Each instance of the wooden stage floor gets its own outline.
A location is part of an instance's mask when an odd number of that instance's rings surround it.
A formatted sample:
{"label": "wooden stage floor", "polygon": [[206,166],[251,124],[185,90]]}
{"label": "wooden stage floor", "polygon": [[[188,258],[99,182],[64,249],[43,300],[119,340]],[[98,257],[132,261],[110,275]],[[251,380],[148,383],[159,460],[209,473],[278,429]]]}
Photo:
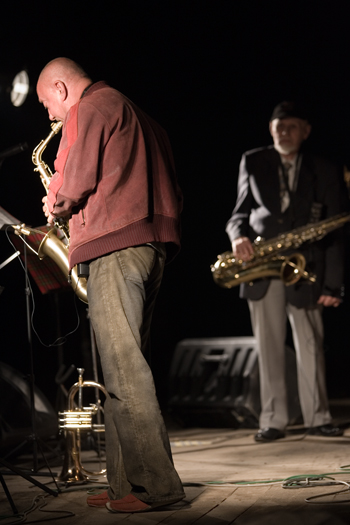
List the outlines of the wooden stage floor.
{"label": "wooden stage floor", "polygon": [[[226,524],[245,525],[333,525],[350,524],[350,433],[349,400],[337,407],[339,417],[335,419],[346,429],[343,437],[327,438],[303,435],[301,427],[290,427],[287,437],[270,444],[254,443],[254,429],[218,429],[180,428],[173,425],[168,426],[175,464],[185,487],[186,499],[178,504],[142,514],[113,514],[104,509],[91,509],[85,503],[87,492],[97,488],[99,483],[105,483],[105,477],[99,477],[98,482],[68,487],[60,486],[61,492],[55,497],[21,477],[8,472],[2,467],[3,476],[11,497],[18,511],[25,514],[23,520],[14,517],[9,501],[4,491],[0,488],[0,504],[1,524],[16,523],[36,523],[100,525],[118,523],[148,525],[188,525],[222,525]],[[84,467],[99,471],[97,454],[93,451],[82,451]],[[20,467],[33,465],[31,454],[16,459],[15,463]],[[51,477],[34,476],[36,480],[54,489]],[[62,466],[56,460],[51,469],[59,473]]]}

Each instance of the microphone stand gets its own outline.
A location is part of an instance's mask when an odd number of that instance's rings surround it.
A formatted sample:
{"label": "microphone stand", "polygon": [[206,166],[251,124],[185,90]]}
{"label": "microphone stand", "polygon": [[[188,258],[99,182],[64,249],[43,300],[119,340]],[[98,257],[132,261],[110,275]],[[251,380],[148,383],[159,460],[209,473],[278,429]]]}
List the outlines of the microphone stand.
{"label": "microphone stand", "polygon": [[34,372],[33,349],[32,336],[30,318],[31,309],[30,304],[30,295],[31,293],[28,272],[27,259],[27,250],[26,243],[23,244],[24,250],[24,257],[25,279],[25,292],[26,304],[27,326],[27,335],[29,347],[30,363],[30,373],[29,377],[30,393],[31,421],[32,435],[30,436],[33,446],[33,471],[38,472],[38,446],[35,416],[35,406],[34,387],[35,381]]}
{"label": "microphone stand", "polygon": [[[30,471],[35,475],[45,476],[50,475],[56,485],[57,491],[55,491],[45,485],[40,483],[21,469],[20,469],[0,458],[0,464],[15,473],[26,479],[42,489],[51,495],[58,496],[59,488],[52,472],[40,447],[43,458],[49,470],[49,474],[38,472],[38,440],[36,430],[35,412],[34,377],[34,368],[33,351],[30,315],[31,310],[30,305],[30,287],[27,262],[27,247],[25,241],[23,245],[25,280],[26,309],[27,315],[27,333],[30,356],[30,364],[29,385],[30,396],[31,418],[31,427],[32,433],[29,438],[33,445],[33,469]],[[13,511],[15,508],[12,499],[9,493],[5,488],[6,485],[2,475],[7,472],[0,472],[0,479]],[[18,251],[0,265],[0,269],[20,255]],[[18,450],[27,442],[25,441],[14,450]],[[8,229],[4,225],[1,229]],[[13,450],[9,455],[13,454]]]}

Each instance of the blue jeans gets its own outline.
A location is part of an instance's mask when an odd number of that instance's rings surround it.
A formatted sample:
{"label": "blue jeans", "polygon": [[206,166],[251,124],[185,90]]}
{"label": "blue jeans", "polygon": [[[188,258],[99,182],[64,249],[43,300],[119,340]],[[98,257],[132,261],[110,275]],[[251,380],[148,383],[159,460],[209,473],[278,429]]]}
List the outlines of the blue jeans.
{"label": "blue jeans", "polygon": [[173,464],[169,440],[156,396],[152,374],[144,355],[148,352],[150,337],[150,325],[156,297],[161,283],[165,261],[165,250],[163,244],[158,243],[155,248],[149,245],[127,248],[99,258],[90,263],[90,273],[88,284],[89,313],[96,338],[104,379],[104,384],[110,395],[105,402],[105,411],[107,478],[110,485],[108,495],[111,499],[120,499],[131,493],[146,503],[159,502],[167,503],[185,496],[181,482]]}

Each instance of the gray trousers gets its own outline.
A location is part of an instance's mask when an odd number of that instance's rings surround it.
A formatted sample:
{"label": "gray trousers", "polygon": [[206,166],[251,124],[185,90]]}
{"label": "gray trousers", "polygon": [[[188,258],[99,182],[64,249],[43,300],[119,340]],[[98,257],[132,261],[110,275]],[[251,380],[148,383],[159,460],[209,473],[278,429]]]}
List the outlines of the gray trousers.
{"label": "gray trousers", "polygon": [[131,493],[146,503],[159,502],[171,502],[177,497],[184,497],[182,485],[173,464],[169,440],[156,396],[152,373],[143,354],[148,351],[151,320],[155,301],[162,278],[165,259],[164,245],[160,244],[157,250],[148,245],[133,247],[118,251],[97,259],[90,263],[90,273],[88,284],[89,311],[101,360],[104,384],[110,395],[105,402],[105,412],[107,477],[110,486],[108,494],[111,499],[120,499]]}
{"label": "gray trousers", "polygon": [[310,309],[299,309],[287,303],[284,284],[280,280],[272,279],[266,295],[260,300],[256,301],[248,300],[253,332],[257,341],[259,361],[261,409],[260,420],[260,428],[272,427],[283,431],[288,423],[287,393],[286,388],[285,351],[285,345],[287,322],[288,317],[292,330],[293,340],[296,353],[298,390],[302,413],[305,427],[313,427],[330,423],[331,419],[328,407],[323,350],[323,334],[322,307],[317,307]]}

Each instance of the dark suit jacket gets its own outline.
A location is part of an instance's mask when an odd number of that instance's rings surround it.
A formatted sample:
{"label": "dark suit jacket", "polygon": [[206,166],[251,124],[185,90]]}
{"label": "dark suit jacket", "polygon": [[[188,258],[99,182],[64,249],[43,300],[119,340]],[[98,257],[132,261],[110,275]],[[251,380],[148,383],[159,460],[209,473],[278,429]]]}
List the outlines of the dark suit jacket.
{"label": "dark suit jacket", "polygon": [[[281,161],[278,152],[272,147],[261,148],[247,152],[242,157],[239,174],[237,202],[231,217],[227,224],[226,229],[231,242],[241,236],[246,236],[253,240],[258,236],[268,239],[306,224],[312,220],[314,209],[318,212],[317,220],[321,220],[349,210],[347,191],[340,172],[337,167],[325,160],[306,153],[302,155],[297,187],[293,197],[293,205],[283,214],[281,213],[280,192],[280,184],[278,171]],[[298,307],[313,307],[321,294],[341,297],[342,291],[344,258],[343,251],[343,227],[325,236],[322,240],[304,245],[296,251],[303,254],[307,262],[307,267],[317,278],[316,283],[312,284],[304,279],[293,285],[286,287],[288,301]],[[242,283],[240,293],[241,297],[256,300],[264,296],[269,285],[270,278],[254,280],[253,284]]]}

